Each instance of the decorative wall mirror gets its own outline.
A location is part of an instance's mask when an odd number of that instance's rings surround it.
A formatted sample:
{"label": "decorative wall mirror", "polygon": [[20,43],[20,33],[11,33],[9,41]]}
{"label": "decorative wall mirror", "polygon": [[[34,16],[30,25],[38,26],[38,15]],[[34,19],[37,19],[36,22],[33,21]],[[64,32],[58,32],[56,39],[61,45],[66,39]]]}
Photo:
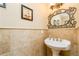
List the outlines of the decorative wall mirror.
{"label": "decorative wall mirror", "polygon": [[75,19],[74,16],[75,13],[77,9],[74,7],[69,7],[69,9],[60,9],[56,11],[48,16],[48,28],[74,28],[75,27],[77,22],[73,19]]}

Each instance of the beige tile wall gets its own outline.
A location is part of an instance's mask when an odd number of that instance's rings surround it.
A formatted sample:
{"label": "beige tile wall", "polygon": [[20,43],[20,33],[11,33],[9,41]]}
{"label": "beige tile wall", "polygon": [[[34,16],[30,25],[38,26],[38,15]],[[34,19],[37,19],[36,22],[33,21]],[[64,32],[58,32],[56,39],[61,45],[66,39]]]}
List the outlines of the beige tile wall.
{"label": "beige tile wall", "polygon": [[[1,55],[8,55],[21,56],[19,55],[24,56],[32,56],[30,55],[35,56],[41,56],[46,55],[46,46],[44,44],[44,39],[49,35],[44,35],[48,32],[41,30],[14,30],[10,29],[12,30],[8,29],[9,30],[4,29],[0,29],[0,40],[1,38],[0,43],[1,41],[0,46],[0,51],[1,49],[0,54]],[[5,43],[1,43],[4,41],[5,41]]]}
{"label": "beige tile wall", "polygon": [[5,30],[0,30],[0,55],[5,53],[10,52],[10,35],[9,37],[10,32],[8,30],[4,31]]}
{"label": "beige tile wall", "polygon": [[79,39],[78,41],[79,37],[79,29],[74,30],[76,29],[67,29],[69,28],[65,29],[61,28],[63,29],[49,29],[49,31],[47,30],[23,30],[9,29],[0,29],[0,55],[10,55],[17,56],[15,55],[20,56],[20,55],[23,56],[32,56],[30,55],[35,56],[40,56],[47,55],[51,55],[51,51],[44,43],[44,39],[49,36],[47,35],[50,34],[51,36],[51,37],[55,38],[59,38],[58,37],[62,39],[67,39],[71,41],[72,42],[71,49],[72,50],[67,51],[63,51],[59,54],[70,55],[79,55],[79,49],[78,51],[79,47],[78,48],[79,44]]}
{"label": "beige tile wall", "polygon": [[[11,44],[12,42],[11,48],[13,52],[14,55],[45,55],[44,52],[45,52],[44,47],[43,39],[44,41],[43,32],[42,34],[40,30],[12,30],[11,33],[11,42],[12,40]],[[17,46],[16,47],[16,45],[17,45]],[[14,47],[15,47],[15,48],[14,49]]]}
{"label": "beige tile wall", "polygon": [[77,49],[76,47],[77,51],[77,55],[79,56],[79,28],[76,29],[77,37],[77,42],[74,44],[77,45]]}

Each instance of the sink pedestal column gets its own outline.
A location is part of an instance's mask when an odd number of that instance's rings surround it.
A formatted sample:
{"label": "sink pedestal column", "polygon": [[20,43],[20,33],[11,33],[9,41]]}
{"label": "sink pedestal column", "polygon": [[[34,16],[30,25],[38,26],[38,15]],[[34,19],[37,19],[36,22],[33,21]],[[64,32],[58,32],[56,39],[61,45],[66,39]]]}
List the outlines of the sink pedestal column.
{"label": "sink pedestal column", "polygon": [[59,56],[59,54],[60,50],[58,50],[52,49],[52,56]]}

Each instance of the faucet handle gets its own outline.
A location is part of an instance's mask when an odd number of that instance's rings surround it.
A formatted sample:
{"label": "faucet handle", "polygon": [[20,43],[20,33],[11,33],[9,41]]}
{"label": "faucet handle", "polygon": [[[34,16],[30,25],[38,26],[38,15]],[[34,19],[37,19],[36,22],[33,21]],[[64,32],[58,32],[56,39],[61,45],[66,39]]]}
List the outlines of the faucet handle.
{"label": "faucet handle", "polygon": [[59,41],[63,41],[59,38],[58,39]]}
{"label": "faucet handle", "polygon": [[56,37],[56,41],[59,41],[58,37],[57,39]]}

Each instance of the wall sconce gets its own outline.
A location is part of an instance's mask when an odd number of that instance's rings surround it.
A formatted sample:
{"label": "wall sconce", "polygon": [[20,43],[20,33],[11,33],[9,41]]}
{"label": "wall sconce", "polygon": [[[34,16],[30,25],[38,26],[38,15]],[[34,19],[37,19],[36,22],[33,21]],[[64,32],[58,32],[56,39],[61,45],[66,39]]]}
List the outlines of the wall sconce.
{"label": "wall sconce", "polygon": [[64,3],[54,3],[56,4],[51,4],[50,9],[53,9],[51,10],[56,9],[57,9],[61,7],[63,4]]}
{"label": "wall sconce", "polygon": [[6,4],[4,3],[0,3],[0,7],[5,8],[6,8]]}

